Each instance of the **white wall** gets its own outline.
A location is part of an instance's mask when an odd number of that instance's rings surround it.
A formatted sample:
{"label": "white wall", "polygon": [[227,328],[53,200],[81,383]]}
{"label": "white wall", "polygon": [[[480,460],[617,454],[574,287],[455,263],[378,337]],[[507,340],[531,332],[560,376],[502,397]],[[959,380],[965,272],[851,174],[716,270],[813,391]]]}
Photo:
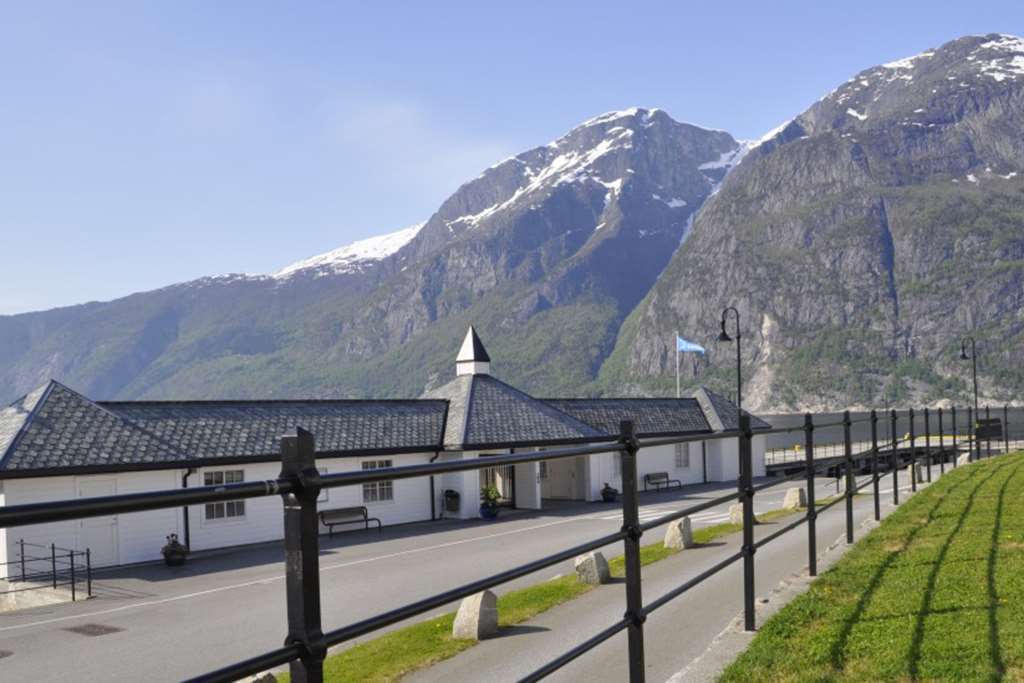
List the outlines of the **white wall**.
{"label": "white wall", "polygon": [[[279,495],[245,500],[245,517],[207,520],[204,505],[189,506],[190,546],[195,551],[280,539],[283,534],[283,514]],[[114,479],[116,494],[180,488],[184,469],[82,476],[63,476],[5,480],[2,504],[13,505],[74,499],[85,482]],[[320,497],[319,510],[366,504],[370,517],[377,517],[386,525],[430,519],[429,477],[393,481],[394,499],[390,501],[363,503],[362,485],[325,490]],[[182,508],[166,509],[118,515],[116,521],[117,562],[122,564],[161,559],[160,551],[168,534],[175,533],[185,542]],[[22,538],[27,542],[79,550],[85,550],[81,519],[0,531],[0,556],[17,557],[17,543]],[[257,463],[200,469],[189,477],[189,487],[203,486],[204,472],[223,469],[243,469],[245,481],[276,479],[280,472],[279,463]],[[325,474],[361,469],[363,458],[318,459],[318,466]],[[392,460],[393,467],[426,462],[431,454],[373,457],[365,460]]]}
{"label": "white wall", "polygon": [[[12,505],[77,499],[81,484],[91,481],[115,479],[116,494],[124,494],[180,487],[180,472],[176,470],[160,471],[124,473],[110,475],[67,476],[6,480],[4,486],[4,504]],[[181,509],[174,508],[119,515],[116,520],[117,563],[125,563],[158,559],[166,536],[171,533],[181,534]],[[84,520],[71,520],[9,529],[4,544],[8,557],[18,557],[18,540],[48,546],[52,543],[61,548],[85,550],[82,528]]]}
{"label": "white wall", "polygon": [[[8,530],[5,528],[0,528],[0,578],[5,578],[7,574],[7,567],[6,563],[9,558],[7,550],[7,536]],[[0,480],[0,507],[5,506],[4,485],[4,481]]]}

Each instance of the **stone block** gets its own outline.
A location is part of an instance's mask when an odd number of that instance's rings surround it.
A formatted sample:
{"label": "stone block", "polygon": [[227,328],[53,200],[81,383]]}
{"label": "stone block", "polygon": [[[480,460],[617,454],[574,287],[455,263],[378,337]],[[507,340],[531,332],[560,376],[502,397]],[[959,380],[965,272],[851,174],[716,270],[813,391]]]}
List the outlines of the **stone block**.
{"label": "stone block", "polygon": [[957,457],[956,462],[957,466],[961,466],[966,465],[970,463],[970,453],[964,453]]}
{"label": "stone block", "polygon": [[595,551],[578,557],[575,560],[574,566],[578,579],[583,583],[594,585],[604,584],[610,582],[610,569],[607,561],[601,552]]}
{"label": "stone block", "polygon": [[729,510],[729,523],[736,525],[743,525],[743,506],[739,503],[730,505]]}
{"label": "stone block", "polygon": [[692,548],[695,544],[693,538],[691,521],[688,516],[669,524],[666,530],[663,545],[668,548],[679,549]]}
{"label": "stone block", "polygon": [[486,590],[470,596],[462,600],[455,618],[453,628],[453,638],[460,639],[480,640],[498,634],[498,614],[496,596],[492,591]]}
{"label": "stone block", "polygon": [[807,496],[804,488],[800,487],[793,487],[787,489],[782,506],[783,509],[792,510],[807,507]]}

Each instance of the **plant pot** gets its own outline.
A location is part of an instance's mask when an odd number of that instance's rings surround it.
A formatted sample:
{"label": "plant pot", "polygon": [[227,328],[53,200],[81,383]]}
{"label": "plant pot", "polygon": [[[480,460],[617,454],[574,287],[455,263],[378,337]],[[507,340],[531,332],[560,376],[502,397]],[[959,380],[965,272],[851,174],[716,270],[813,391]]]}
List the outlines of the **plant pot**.
{"label": "plant pot", "polygon": [[170,552],[168,553],[164,553],[165,564],[168,566],[184,566],[186,559],[186,553],[176,553]]}
{"label": "plant pot", "polygon": [[617,494],[613,492],[606,492],[602,491],[601,494],[603,502],[609,503],[616,502],[617,498]]}
{"label": "plant pot", "polygon": [[488,519],[493,519],[497,518],[498,514],[498,506],[491,506],[481,505],[479,510],[481,518]]}

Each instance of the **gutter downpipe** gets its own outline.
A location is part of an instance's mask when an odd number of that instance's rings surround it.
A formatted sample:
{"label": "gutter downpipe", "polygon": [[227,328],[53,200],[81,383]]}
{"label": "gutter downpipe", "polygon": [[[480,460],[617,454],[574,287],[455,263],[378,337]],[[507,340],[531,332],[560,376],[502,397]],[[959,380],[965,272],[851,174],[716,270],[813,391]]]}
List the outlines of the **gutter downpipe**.
{"label": "gutter downpipe", "polygon": [[[183,528],[184,544],[186,548],[190,550],[190,527],[189,510],[188,506],[183,506]],[[188,467],[182,477],[182,489],[188,489],[188,477],[197,471],[192,467]]]}
{"label": "gutter downpipe", "polygon": [[[431,515],[431,521],[436,520],[435,479],[433,474],[429,478]],[[434,463],[440,455],[441,451],[435,451],[434,456],[429,459],[428,463]]]}
{"label": "gutter downpipe", "polygon": [[707,470],[707,464],[706,441],[701,441],[702,459],[702,475],[703,483],[708,483]]}

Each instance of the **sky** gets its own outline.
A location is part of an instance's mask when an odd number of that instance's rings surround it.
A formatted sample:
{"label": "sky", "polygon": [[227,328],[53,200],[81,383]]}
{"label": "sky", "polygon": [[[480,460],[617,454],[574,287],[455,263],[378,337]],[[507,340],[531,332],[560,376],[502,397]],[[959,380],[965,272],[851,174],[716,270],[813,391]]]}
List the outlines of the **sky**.
{"label": "sky", "polygon": [[859,0],[855,3],[771,1],[677,2],[385,2],[143,2],[133,2],[5,3],[0,10],[0,243],[4,275],[0,289],[0,315],[110,299],[207,275],[273,272],[293,262],[368,236],[390,232],[427,219],[459,185],[509,155],[546,143],[598,113],[638,106],[663,108],[676,119],[728,131],[738,138],[758,138],[864,68],[911,55],[965,34],[996,32],[1024,35],[1024,2],[992,0],[982,3]]}

